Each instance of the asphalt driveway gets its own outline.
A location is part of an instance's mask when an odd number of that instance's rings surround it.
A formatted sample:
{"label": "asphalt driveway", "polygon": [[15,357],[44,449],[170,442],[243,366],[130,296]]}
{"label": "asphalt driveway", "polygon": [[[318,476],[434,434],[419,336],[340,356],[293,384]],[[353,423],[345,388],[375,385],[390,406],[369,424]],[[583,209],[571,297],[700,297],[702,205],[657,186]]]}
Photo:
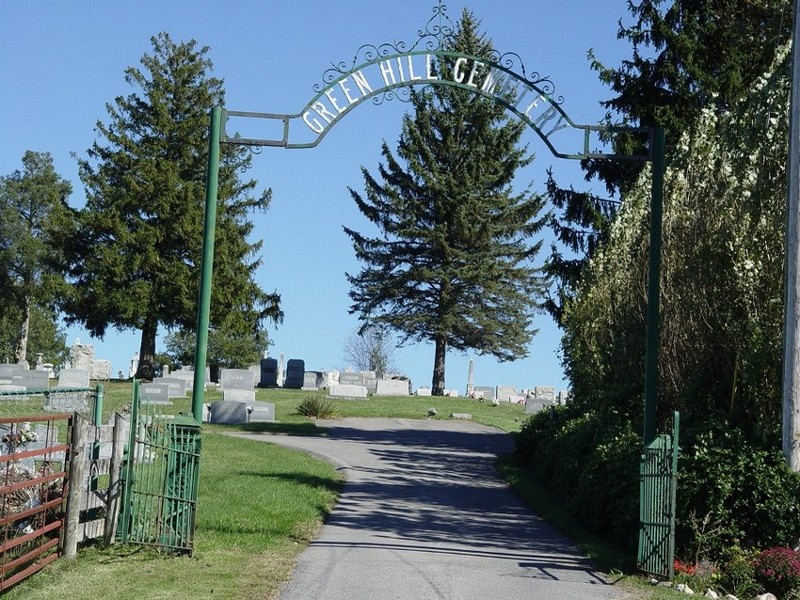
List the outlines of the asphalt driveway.
{"label": "asphalt driveway", "polygon": [[281,595],[281,600],[488,599],[552,599],[575,600],[625,597],[625,591],[609,584],[567,540],[530,511],[503,482],[493,467],[495,456],[512,450],[512,437],[495,429],[465,421],[348,418],[318,422],[328,435],[312,437],[251,433],[237,435],[304,450],[328,460],[345,473],[346,481],[341,498],[317,537],[299,557],[296,569]]}

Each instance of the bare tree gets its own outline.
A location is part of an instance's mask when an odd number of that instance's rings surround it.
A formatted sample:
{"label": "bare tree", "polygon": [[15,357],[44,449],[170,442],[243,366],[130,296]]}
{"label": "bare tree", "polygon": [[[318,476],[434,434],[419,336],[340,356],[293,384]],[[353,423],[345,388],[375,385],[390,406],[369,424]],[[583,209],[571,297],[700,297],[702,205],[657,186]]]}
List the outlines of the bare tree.
{"label": "bare tree", "polygon": [[344,358],[352,366],[358,370],[374,371],[379,378],[387,373],[397,370],[393,364],[393,356],[395,348],[390,339],[390,335],[387,329],[382,327],[368,326],[361,332],[355,330],[345,341],[343,347]]}

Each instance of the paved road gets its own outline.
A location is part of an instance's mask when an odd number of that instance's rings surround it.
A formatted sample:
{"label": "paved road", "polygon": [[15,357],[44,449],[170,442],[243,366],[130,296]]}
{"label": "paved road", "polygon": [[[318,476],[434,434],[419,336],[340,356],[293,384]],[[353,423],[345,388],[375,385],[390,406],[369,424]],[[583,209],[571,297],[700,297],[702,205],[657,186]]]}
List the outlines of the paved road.
{"label": "paved road", "polygon": [[624,591],[609,584],[572,545],[524,506],[500,479],[493,466],[495,456],[512,450],[512,438],[496,429],[465,421],[348,418],[317,422],[328,431],[326,436],[306,437],[253,433],[240,435],[305,450],[329,460],[346,474],[347,481],[339,502],[316,538],[300,556],[292,578],[281,593],[281,600],[321,600],[544,599],[581,600],[625,597]]}

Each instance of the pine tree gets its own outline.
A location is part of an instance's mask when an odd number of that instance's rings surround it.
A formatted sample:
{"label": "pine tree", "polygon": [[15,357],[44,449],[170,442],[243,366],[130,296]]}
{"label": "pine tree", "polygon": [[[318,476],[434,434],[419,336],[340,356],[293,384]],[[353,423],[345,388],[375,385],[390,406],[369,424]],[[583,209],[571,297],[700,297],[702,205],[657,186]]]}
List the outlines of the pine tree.
{"label": "pine tree", "polygon": [[[223,81],[211,76],[212,65],[205,47],[199,49],[196,42],[176,43],[164,32],[152,38],[153,53],[142,56],[140,69],[132,67],[125,71],[125,80],[137,90],[107,105],[109,123],[97,122],[98,139],[88,151],[88,158],[79,161],[80,176],[87,190],[87,205],[75,213],[76,227],[62,227],[60,241],[66,256],[71,289],[62,306],[70,321],[83,323],[93,336],[103,337],[108,327],[141,330],[139,378],[151,378],[158,327],[193,329],[197,312],[208,143],[208,114],[211,107],[224,104]],[[238,174],[249,166],[250,158],[239,156],[234,148],[222,149],[219,181],[217,231],[211,317],[212,325],[249,333],[257,331],[263,318],[280,319],[279,296],[263,292],[252,279],[260,260],[256,256],[261,244],[247,241],[253,224],[247,220],[250,211],[266,211],[272,192],[252,197],[255,181],[240,182]]]}
{"label": "pine tree", "polygon": [[[0,179],[0,277],[3,301],[0,307],[0,318],[7,327],[15,328],[12,335],[8,331],[3,337],[8,340],[13,339],[13,355],[17,362],[27,361],[29,338],[34,337],[37,341],[36,352],[47,353],[49,359],[57,359],[59,347],[53,307],[55,303],[54,282],[62,277],[60,271],[49,267],[45,260],[52,251],[47,232],[49,221],[64,207],[73,187],[57,174],[50,154],[28,151],[22,157],[23,169]],[[53,327],[44,325],[48,316],[53,319]],[[32,316],[37,328],[31,337]]]}
{"label": "pine tree", "polygon": [[[434,342],[435,350],[432,383],[433,394],[442,395],[445,384],[445,360],[448,349],[472,350],[508,361],[524,357],[533,334],[532,317],[542,293],[541,273],[531,264],[542,243],[530,241],[545,223],[539,216],[544,202],[528,190],[518,195],[511,189],[516,170],[532,162],[525,148],[517,147],[524,127],[507,119],[500,105],[470,92],[440,86],[410,93],[414,114],[404,116],[396,158],[384,141],[381,153],[386,163],[379,166],[380,183],[364,167],[365,195],[349,190],[362,214],[381,231],[381,237],[368,237],[346,227],[358,259],[365,265],[357,275],[349,275],[352,314],[356,312],[365,325],[386,326],[401,333],[401,342]],[[449,50],[486,58],[492,50],[491,42],[478,32],[479,22],[465,9]]]}

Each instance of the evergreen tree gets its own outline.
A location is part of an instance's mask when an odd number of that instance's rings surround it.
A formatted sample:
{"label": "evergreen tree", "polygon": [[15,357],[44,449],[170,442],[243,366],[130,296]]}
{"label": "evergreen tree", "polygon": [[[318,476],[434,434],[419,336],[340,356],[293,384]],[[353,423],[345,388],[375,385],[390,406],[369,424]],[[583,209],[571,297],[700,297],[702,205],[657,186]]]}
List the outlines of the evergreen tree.
{"label": "evergreen tree", "polygon": [[[543,227],[542,199],[528,192],[514,194],[512,184],[516,170],[532,162],[525,148],[517,147],[524,127],[507,119],[501,106],[472,92],[444,87],[434,87],[410,94],[414,115],[405,115],[395,158],[385,141],[381,152],[386,163],[379,166],[380,182],[364,168],[365,195],[349,190],[362,214],[381,231],[381,237],[368,237],[345,227],[363,267],[358,275],[349,275],[351,308],[366,325],[386,326],[401,333],[401,342],[433,341],[435,349],[432,383],[433,394],[442,395],[445,384],[445,360],[447,349],[472,350],[508,361],[527,356],[527,346],[535,332],[531,328],[533,313],[542,294],[541,273],[531,264],[542,242],[531,243],[531,238]],[[479,57],[490,56],[492,42],[478,32],[479,22],[465,9],[448,49]],[[453,57],[438,66],[452,69]]]}
{"label": "evergreen tree", "polygon": [[[0,317],[6,329],[2,337],[8,340],[13,339],[13,357],[17,363],[28,360],[28,349],[33,313],[37,317],[35,334],[38,346],[34,351],[48,354],[48,358],[57,359],[59,353],[56,316],[52,308],[55,302],[54,281],[61,278],[61,273],[49,267],[44,260],[52,251],[47,231],[49,222],[64,206],[72,190],[71,184],[60,177],[55,171],[50,154],[27,151],[22,158],[23,169],[0,179],[0,289],[3,301],[0,305]],[[48,314],[53,320],[52,328],[44,325]]]}
{"label": "evergreen tree", "polygon": [[[193,329],[197,312],[208,143],[209,108],[224,104],[223,81],[211,76],[212,65],[207,56],[208,48],[198,48],[197,42],[175,43],[166,32],[152,38],[153,53],[142,56],[140,69],[132,67],[125,71],[125,80],[137,90],[107,105],[109,123],[97,122],[98,139],[88,151],[88,158],[79,161],[80,176],[87,190],[87,205],[75,213],[78,226],[58,228],[72,287],[62,306],[70,321],[83,323],[94,336],[102,337],[108,327],[142,330],[138,377],[151,379],[158,327]],[[235,148],[223,147],[221,157],[211,321],[214,326],[223,322],[230,332],[246,335],[257,331],[265,318],[281,319],[278,295],[264,293],[252,279],[260,260],[256,256],[261,244],[247,241],[253,225],[248,219],[249,211],[265,211],[272,192],[252,197],[255,181],[240,182],[238,174],[249,166],[250,158],[239,156]]]}

